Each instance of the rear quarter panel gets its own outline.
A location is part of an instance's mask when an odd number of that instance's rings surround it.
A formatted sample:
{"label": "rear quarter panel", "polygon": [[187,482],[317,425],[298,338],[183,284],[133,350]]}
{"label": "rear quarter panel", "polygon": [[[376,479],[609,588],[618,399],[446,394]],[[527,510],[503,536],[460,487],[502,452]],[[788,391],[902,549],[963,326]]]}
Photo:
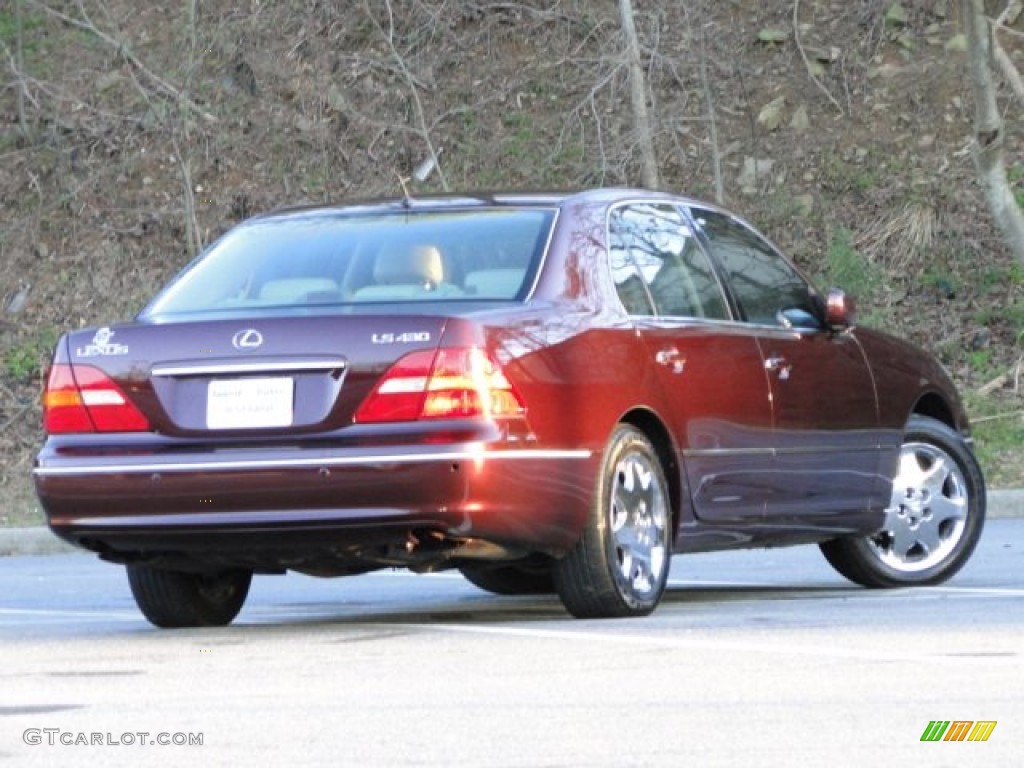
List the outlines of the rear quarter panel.
{"label": "rear quarter panel", "polygon": [[[606,231],[607,200],[568,203],[560,214],[545,263],[532,297],[526,304],[472,316],[485,336],[487,347],[503,367],[527,404],[529,426],[539,447],[588,449],[592,460],[575,465],[584,476],[577,478],[582,487],[595,488],[603,451],[615,427],[629,411],[644,410],[660,420],[668,430],[670,410],[665,402],[646,346],[620,304],[607,268]],[[670,485],[678,504],[685,484],[678,461],[679,447],[675,442],[665,450],[675,458]],[[454,322],[445,335],[455,333],[460,323]]]}
{"label": "rear quarter panel", "polygon": [[614,428],[626,412],[637,407],[665,413],[643,343],[619,302],[606,267],[606,223],[607,201],[568,201],[559,216],[547,257],[532,298],[526,305],[480,319],[488,337],[488,345],[516,383],[528,405],[528,418],[540,441],[585,448],[600,454]]}

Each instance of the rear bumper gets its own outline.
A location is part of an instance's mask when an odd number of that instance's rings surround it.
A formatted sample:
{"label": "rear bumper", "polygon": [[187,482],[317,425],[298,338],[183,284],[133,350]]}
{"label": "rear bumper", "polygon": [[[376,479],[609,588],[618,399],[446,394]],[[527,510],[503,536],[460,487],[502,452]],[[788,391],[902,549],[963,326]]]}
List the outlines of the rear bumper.
{"label": "rear bumper", "polygon": [[58,536],[115,560],[171,558],[286,569],[292,563],[318,563],[321,570],[369,563],[401,565],[404,555],[411,564],[431,559],[430,551],[418,551],[424,538],[433,538],[439,559],[462,547],[469,554],[481,541],[517,553],[562,554],[574,544],[585,522],[594,485],[595,458],[589,451],[492,448],[482,442],[438,446],[349,448],[342,451],[233,449],[199,455],[79,456],[42,451],[34,471],[35,485],[51,527]]}

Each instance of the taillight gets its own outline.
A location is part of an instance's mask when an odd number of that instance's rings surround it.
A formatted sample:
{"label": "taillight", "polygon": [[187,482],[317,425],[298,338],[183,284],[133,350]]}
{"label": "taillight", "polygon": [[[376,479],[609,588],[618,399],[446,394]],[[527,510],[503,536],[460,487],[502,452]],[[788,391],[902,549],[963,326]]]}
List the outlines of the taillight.
{"label": "taillight", "polygon": [[43,396],[44,428],[48,434],[67,433],[144,431],[151,429],[147,419],[126,397],[120,388],[103,372],[91,366],[72,366],[68,364],[54,364],[51,368]]}
{"label": "taillight", "polygon": [[499,418],[520,415],[525,411],[522,401],[498,365],[482,349],[471,347],[414,352],[400,359],[383,377],[355,414],[355,422],[360,423],[438,419]]}

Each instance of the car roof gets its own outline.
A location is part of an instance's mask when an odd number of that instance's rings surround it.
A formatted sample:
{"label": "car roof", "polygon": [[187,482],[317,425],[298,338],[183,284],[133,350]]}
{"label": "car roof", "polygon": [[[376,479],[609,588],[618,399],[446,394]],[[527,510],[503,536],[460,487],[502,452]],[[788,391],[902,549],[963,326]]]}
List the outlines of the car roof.
{"label": "car roof", "polygon": [[257,222],[296,218],[359,214],[392,213],[406,211],[431,211],[528,207],[552,207],[559,208],[571,203],[611,204],[621,200],[656,199],[699,205],[707,208],[718,209],[714,204],[683,196],[638,188],[611,187],[572,191],[523,191],[417,195],[403,198],[380,198],[356,200],[335,205],[305,205],[280,208],[253,217],[248,221]]}
{"label": "car roof", "polygon": [[303,205],[278,208],[252,218],[261,220],[280,218],[361,213],[386,213],[408,211],[430,211],[481,208],[534,206],[557,207],[573,193],[536,193],[516,192],[508,193],[435,194],[403,198],[379,198],[354,200],[334,205],[330,204]]}

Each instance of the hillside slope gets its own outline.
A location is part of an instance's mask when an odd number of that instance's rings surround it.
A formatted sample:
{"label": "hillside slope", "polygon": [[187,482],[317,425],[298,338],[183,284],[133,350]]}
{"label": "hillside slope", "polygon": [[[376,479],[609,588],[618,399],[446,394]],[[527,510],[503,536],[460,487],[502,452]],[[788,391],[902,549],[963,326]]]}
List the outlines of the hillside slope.
{"label": "hillside slope", "polygon": [[[416,0],[267,3],[202,2],[191,20],[182,5],[90,0],[82,5],[51,0],[0,6],[0,52],[8,63],[0,99],[0,298],[0,457],[0,524],[36,520],[27,476],[39,439],[38,374],[60,329],[128,318],[196,249],[245,216],[280,205],[399,193],[402,178],[436,148],[441,169],[417,190],[570,187],[636,183],[640,175],[615,4],[586,0],[521,2]],[[838,283],[860,296],[864,320],[903,334],[938,354],[968,392],[996,381],[969,401],[980,420],[983,454],[994,485],[1019,484],[1022,468],[1012,444],[1023,442],[1017,376],[1024,325],[1024,268],[1010,262],[995,234],[968,153],[973,108],[955,3],[947,0],[802,0],[775,0],[692,0],[684,4],[634,0],[650,92],[663,186],[713,198],[715,158],[720,157],[726,203],[756,223],[823,283]],[[1023,137],[1011,119],[1008,149],[1014,179],[1024,179]],[[1003,40],[1017,62],[1024,60],[1024,39]]]}

